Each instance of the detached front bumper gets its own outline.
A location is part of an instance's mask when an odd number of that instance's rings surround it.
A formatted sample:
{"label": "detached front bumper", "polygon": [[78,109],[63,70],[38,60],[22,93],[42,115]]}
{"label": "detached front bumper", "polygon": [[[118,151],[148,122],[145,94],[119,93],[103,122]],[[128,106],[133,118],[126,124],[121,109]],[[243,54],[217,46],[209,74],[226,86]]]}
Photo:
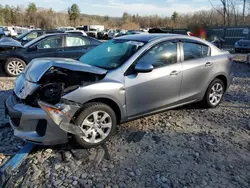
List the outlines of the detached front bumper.
{"label": "detached front bumper", "polygon": [[64,131],[57,125],[53,122],[43,109],[39,108],[32,107],[22,103],[16,96],[15,93],[7,98],[5,105],[6,109],[6,113],[9,117],[9,121],[14,131],[14,135],[26,141],[44,145],[53,145],[67,143],[68,141],[68,134]]}

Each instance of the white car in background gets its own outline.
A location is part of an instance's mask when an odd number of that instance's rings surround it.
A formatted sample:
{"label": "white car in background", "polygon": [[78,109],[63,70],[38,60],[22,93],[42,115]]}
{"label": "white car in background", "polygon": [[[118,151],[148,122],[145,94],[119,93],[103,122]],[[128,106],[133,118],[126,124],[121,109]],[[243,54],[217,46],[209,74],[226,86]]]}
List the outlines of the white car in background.
{"label": "white car in background", "polygon": [[81,30],[72,30],[70,31],[66,31],[66,33],[72,33],[81,35],[86,36],[88,35],[83,31]]}
{"label": "white car in background", "polygon": [[69,31],[76,30],[76,28],[69,26],[67,27],[60,27],[56,28],[56,30],[63,31]]}
{"label": "white car in background", "polygon": [[116,37],[116,34],[117,36],[120,32],[120,30],[113,29],[115,30],[109,30],[108,34],[108,38],[111,39]]}
{"label": "white car in background", "polygon": [[5,35],[10,36],[17,36],[18,35],[14,28],[14,27],[9,26],[5,26],[4,29]]}

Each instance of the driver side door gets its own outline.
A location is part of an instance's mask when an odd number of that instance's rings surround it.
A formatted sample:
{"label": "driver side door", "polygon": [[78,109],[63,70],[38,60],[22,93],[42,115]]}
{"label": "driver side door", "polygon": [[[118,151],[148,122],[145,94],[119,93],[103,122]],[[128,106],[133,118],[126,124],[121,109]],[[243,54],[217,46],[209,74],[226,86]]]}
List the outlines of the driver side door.
{"label": "driver side door", "polygon": [[29,52],[29,59],[31,60],[36,58],[49,57],[64,57],[64,50],[63,45],[64,47],[63,40],[63,36],[53,36],[45,38],[41,41],[39,41],[36,45],[36,49]]}
{"label": "driver side door", "polygon": [[180,90],[182,78],[182,66],[180,62],[180,54],[179,43],[176,41],[165,41],[154,46],[144,54],[135,62],[134,67],[138,64],[142,64],[145,63],[153,65],[154,69],[150,72],[146,73],[141,73],[135,71],[125,76],[126,99],[127,113],[129,117],[138,116],[165,108],[179,101],[180,94]]}

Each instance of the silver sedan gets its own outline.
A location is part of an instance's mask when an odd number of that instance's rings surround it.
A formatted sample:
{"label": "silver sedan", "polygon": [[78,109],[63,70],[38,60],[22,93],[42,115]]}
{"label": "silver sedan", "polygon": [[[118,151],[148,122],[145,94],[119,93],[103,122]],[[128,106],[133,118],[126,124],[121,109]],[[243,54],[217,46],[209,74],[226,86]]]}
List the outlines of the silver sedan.
{"label": "silver sedan", "polygon": [[70,134],[82,146],[86,148],[94,147],[106,141],[114,131],[117,124],[162,111],[191,103],[201,101],[205,107],[215,108],[221,101],[232,80],[231,66],[232,56],[226,51],[222,51],[209,42],[198,38],[181,35],[157,34],[146,34],[142,35],[129,35],[117,38],[104,43],[81,57],[79,61],[69,59],[47,58],[34,60],[27,66],[25,70],[17,79],[13,95],[6,100],[6,112],[10,117],[10,122],[16,136],[28,141],[46,145],[66,143]]}

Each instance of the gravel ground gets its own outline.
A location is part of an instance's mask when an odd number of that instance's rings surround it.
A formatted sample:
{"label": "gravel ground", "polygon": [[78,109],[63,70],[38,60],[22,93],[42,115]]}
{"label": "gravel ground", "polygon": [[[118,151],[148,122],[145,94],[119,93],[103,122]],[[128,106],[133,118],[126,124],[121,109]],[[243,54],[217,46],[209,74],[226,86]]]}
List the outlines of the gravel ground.
{"label": "gravel ground", "polygon": [[[72,144],[50,148],[38,147],[34,150],[14,174],[8,183],[7,187],[83,187],[166,187],[245,187],[250,187],[250,91],[250,65],[241,63],[234,63],[233,67],[235,78],[221,105],[214,109],[204,109],[195,104],[136,120],[122,125],[118,127],[116,133],[108,143],[102,147],[89,150],[84,150],[73,147]],[[9,95],[13,86],[13,81],[0,81],[0,92],[1,132],[0,153],[16,152],[23,142],[13,136],[13,132],[7,125],[6,120],[3,116],[3,99]]]}

